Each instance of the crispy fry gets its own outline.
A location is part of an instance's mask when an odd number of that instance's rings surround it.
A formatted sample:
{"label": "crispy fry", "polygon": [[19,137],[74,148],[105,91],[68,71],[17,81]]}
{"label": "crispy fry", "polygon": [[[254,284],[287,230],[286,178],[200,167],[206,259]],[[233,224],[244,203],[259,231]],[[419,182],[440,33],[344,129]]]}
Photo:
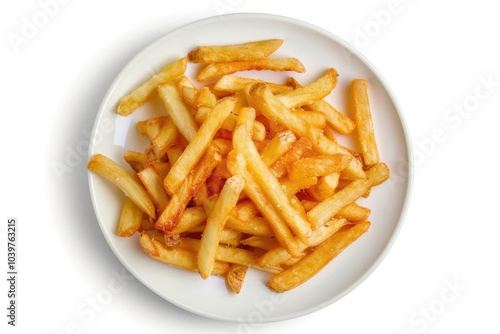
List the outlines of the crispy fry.
{"label": "crispy fry", "polygon": [[350,155],[340,154],[334,154],[332,155],[320,155],[302,158],[287,166],[288,176],[293,181],[308,177],[314,177],[325,176],[329,174],[341,172],[348,165],[352,158]]}
{"label": "crispy fry", "polygon": [[234,107],[235,99],[231,98],[226,98],[219,101],[212,111],[209,116],[196,133],[177,161],[172,166],[172,167],[164,181],[165,187],[169,190],[171,194],[175,193],[178,189],[191,170],[198,161],[210,144],[223,121],[227,117]]}
{"label": "crispy fry", "polygon": [[140,228],[143,216],[143,212],[129,197],[125,197],[122,207],[118,223],[117,234],[122,237],[129,237],[136,233]]}
{"label": "crispy fry", "polygon": [[286,250],[292,254],[296,254],[298,245],[290,229],[284,221],[275,207],[273,207],[267,198],[262,189],[246,169],[246,162],[243,156],[243,154],[233,150],[227,157],[228,167],[231,173],[241,175],[245,181],[245,186],[244,191],[257,207],[262,215],[267,221],[274,232],[275,236],[278,241]]}
{"label": "crispy fry", "polygon": [[270,166],[276,162],[293,144],[293,143],[297,141],[297,137],[290,130],[286,130],[286,131],[278,133],[268,142],[260,152],[261,158],[266,165]]}
{"label": "crispy fry", "polygon": [[299,237],[302,242],[308,244],[311,231],[310,224],[299,215],[295,208],[291,205],[290,200],[283,190],[278,180],[274,177],[269,169],[262,160],[254,144],[246,131],[244,126],[237,126],[233,134],[233,144],[235,149],[242,153],[245,158],[248,162],[248,166],[249,170],[256,179],[257,183],[261,186],[269,200],[278,210],[291,230]]}
{"label": "crispy fry", "polygon": [[371,166],[378,162],[379,162],[379,154],[374,134],[373,125],[369,102],[367,88],[368,84],[366,80],[362,79],[354,79],[351,84],[351,94],[354,117],[357,125],[358,135],[364,162],[367,166]]}
{"label": "crispy fry", "polygon": [[292,108],[299,107],[313,103],[322,99],[328,95],[336,87],[338,74],[334,68],[329,68],[322,76],[312,83],[306,86],[297,88],[293,90],[284,92],[276,96],[287,108]]}
{"label": "crispy fry", "polygon": [[227,219],[229,213],[237,203],[240,194],[244,186],[244,179],[238,176],[233,176],[227,180],[219,196],[211,213],[207,219],[207,223],[202,236],[200,249],[198,253],[198,266],[201,277],[205,279],[210,276],[215,260],[215,254],[221,237],[221,233]]}
{"label": "crispy fry", "polygon": [[222,159],[215,146],[216,145],[210,145],[207,150],[194,169],[182,183],[178,191],[174,193],[167,205],[156,222],[155,227],[161,231],[171,231],[178,223],[179,217],[184,210],[191,199],[199,188],[208,178],[215,167]]}
{"label": "crispy fry", "polygon": [[154,167],[155,166],[150,165],[137,174],[147,191],[150,197],[154,203],[158,211],[158,212],[162,212],[166,206],[169,200],[169,196],[167,194],[163,185],[163,180],[159,176]]}
{"label": "crispy fry", "polygon": [[[351,155],[346,149],[326,138],[320,129],[308,125],[306,121],[297,116],[292,114],[290,110],[274,96],[264,84],[257,83],[247,89],[247,99],[250,105],[261,112],[272,121],[280,123],[286,126],[292,131],[300,136],[310,139],[314,147],[320,152],[324,154],[332,154],[339,153]],[[357,159],[352,159],[345,171],[350,173],[347,176],[354,178],[359,178],[364,177],[364,172],[361,165]]]}
{"label": "crispy fry", "polygon": [[250,42],[239,44],[216,46],[199,46],[188,53],[189,60],[194,63],[213,63],[222,62],[245,61],[249,61],[267,57],[276,51],[282,44],[284,40],[278,39],[272,39],[268,40],[263,40]]}
{"label": "crispy fry", "polygon": [[314,229],[322,225],[338,213],[340,209],[352,203],[373,187],[380,184],[389,178],[390,173],[388,167],[383,163],[377,163],[366,172],[366,177],[352,182],[347,186],[330,197],[323,201],[307,213],[308,219]]}
{"label": "crispy fry", "polygon": [[[198,270],[197,263],[197,253],[180,248],[181,247],[168,248],[159,241],[153,238],[143,231],[140,238],[140,245],[147,254],[154,259],[165,263],[175,267],[190,271],[196,272]],[[213,269],[212,274],[221,276],[226,275],[229,269],[229,264],[221,261],[216,261]]]}
{"label": "crispy fry", "polygon": [[159,85],[167,83],[173,80],[185,72],[187,65],[187,58],[184,57],[168,66],[159,73],[153,76],[145,82],[140,85],[127,95],[121,99],[117,111],[119,115],[125,116],[130,114],[144,103]]}
{"label": "crispy fry", "polygon": [[163,103],[173,122],[183,137],[189,141],[193,139],[198,129],[198,126],[195,121],[193,116],[185,104],[180,94],[174,84],[169,83],[158,86],[158,92],[163,102]]}
{"label": "crispy fry", "polygon": [[305,282],[315,275],[326,265],[349,245],[357,239],[369,229],[370,222],[363,222],[338,232],[323,242],[310,254],[297,263],[292,267],[275,276],[268,281],[268,286],[276,292],[285,292]]}
{"label": "crispy fry", "polygon": [[265,82],[274,94],[278,94],[287,91],[292,90],[292,87],[286,85],[278,84],[270,82],[266,82],[258,79],[248,78],[231,75],[225,75],[219,79],[214,86],[215,90],[234,93],[239,92],[244,90],[247,85],[252,84],[259,82]]}
{"label": "crispy fry", "polygon": [[218,63],[211,63],[200,70],[197,76],[197,80],[200,82],[204,82],[216,79],[228,74],[230,74],[241,71],[256,70],[285,71],[292,71],[300,73],[306,72],[302,63],[297,58],[265,58],[263,59],[259,59],[252,61],[241,61]]}
{"label": "crispy fry", "polygon": [[102,176],[113,183],[119,188],[144,212],[154,219],[156,216],[156,209],[154,204],[148,195],[148,194],[140,182],[129,173],[120,165],[111,159],[101,154],[97,154],[88,162],[88,169],[93,172]]}

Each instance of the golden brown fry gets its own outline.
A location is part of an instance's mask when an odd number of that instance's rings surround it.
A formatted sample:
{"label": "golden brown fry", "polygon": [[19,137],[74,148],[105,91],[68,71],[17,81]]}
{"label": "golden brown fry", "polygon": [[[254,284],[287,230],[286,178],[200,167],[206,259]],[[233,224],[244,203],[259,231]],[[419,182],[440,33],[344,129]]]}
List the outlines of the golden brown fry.
{"label": "golden brown fry", "polygon": [[322,76],[312,83],[306,86],[297,88],[290,91],[286,91],[276,96],[287,108],[292,108],[299,107],[310,104],[323,99],[325,97],[334,89],[337,83],[338,72],[333,68],[329,68]]}
{"label": "golden brown fry", "polygon": [[141,183],[129,173],[120,165],[111,159],[101,154],[97,154],[88,162],[88,169],[93,172],[102,176],[113,183],[119,188],[144,212],[154,219],[156,216],[156,207]]}
{"label": "golden brown fry", "polygon": [[193,116],[185,104],[180,94],[174,84],[170,83],[158,86],[158,92],[163,102],[163,103],[173,122],[181,134],[186,140],[191,141],[194,137],[198,129],[198,126],[195,121]]}
{"label": "golden brown fry", "polygon": [[292,289],[305,282],[315,275],[334,258],[369,229],[370,222],[361,222],[347,229],[339,231],[319,245],[314,251],[290,268],[275,276],[268,281],[268,286],[276,292],[284,292]]}
{"label": "golden brown fry", "polygon": [[199,46],[188,53],[189,60],[194,63],[215,63],[222,62],[245,61],[249,61],[267,57],[276,51],[282,44],[284,40],[278,39],[272,39],[268,40],[255,41],[239,44],[215,46]]}
{"label": "golden brown fry", "polygon": [[322,225],[337,214],[339,210],[355,201],[373,187],[380,184],[389,178],[390,173],[386,164],[382,163],[377,163],[368,170],[365,178],[356,180],[352,182],[347,186],[330,197],[324,200],[311,210],[307,214],[308,219],[314,229]]}
{"label": "golden brown fry", "polygon": [[240,194],[244,186],[244,179],[238,176],[233,176],[227,180],[220,194],[210,215],[208,216],[206,226],[202,235],[200,249],[198,253],[198,266],[200,274],[205,280],[210,275],[215,261],[215,254],[221,238],[221,234],[229,213],[237,203]]}
{"label": "golden brown fry", "polygon": [[158,86],[172,81],[185,72],[187,65],[187,58],[184,57],[168,66],[159,73],[153,76],[145,82],[140,85],[127,95],[121,99],[117,111],[119,115],[125,116],[130,114],[144,103],[155,90]]}
{"label": "golden brown fry", "polygon": [[249,266],[237,264],[231,264],[230,268],[226,276],[226,282],[230,289],[232,291],[236,293],[240,293],[243,283]]}
{"label": "golden brown fry", "polygon": [[218,80],[214,86],[215,90],[234,93],[239,92],[244,90],[247,85],[252,84],[259,82],[265,82],[269,87],[274,94],[278,94],[287,91],[292,90],[292,87],[286,85],[278,84],[270,82],[266,82],[258,79],[248,78],[231,75],[225,75]]}
{"label": "golden brown fry", "polygon": [[193,170],[183,182],[177,192],[173,194],[170,200],[158,219],[155,224],[156,228],[161,231],[171,231],[178,223],[179,217],[184,210],[191,199],[202,184],[204,184],[216,166],[222,159],[215,146],[216,145],[210,145],[205,153]]}
{"label": "golden brown fry", "polygon": [[235,101],[235,98],[224,98],[218,102],[209,115],[209,117],[203,123],[177,161],[172,166],[172,167],[164,181],[165,187],[169,190],[171,194],[175,193],[186,178],[190,171],[198,161],[210,144],[216,133],[225,119],[233,109]]}
{"label": "golden brown fry", "polygon": [[[180,247],[168,248],[160,241],[157,240],[144,231],[140,237],[140,245],[147,254],[154,259],[165,263],[175,267],[190,271],[196,272],[198,270],[197,263],[197,252],[186,250]],[[229,269],[229,264],[221,261],[216,261],[213,269],[212,274],[221,276],[226,275]]]}
{"label": "golden brown fry", "polygon": [[122,237],[129,237],[135,234],[140,228],[143,217],[143,212],[129,197],[125,197],[122,207],[118,223],[117,234]]}
{"label": "golden brown fry", "polygon": [[235,151],[229,153],[227,160],[228,166],[231,173],[241,175],[245,181],[245,186],[244,191],[252,201],[256,205],[263,217],[265,217],[274,233],[277,240],[285,249],[292,254],[296,254],[298,245],[290,229],[280,215],[276,208],[272,206],[261,188],[246,168],[246,162],[242,154]]}
{"label": "golden brown fry", "polygon": [[378,162],[379,162],[379,154],[374,134],[373,125],[369,102],[367,88],[368,90],[368,82],[364,79],[354,79],[351,84],[351,94],[354,116],[357,126],[358,136],[364,161],[367,166],[371,166]]}
{"label": "golden brown fry", "polygon": [[334,154],[332,155],[320,155],[302,158],[287,166],[288,176],[293,181],[308,177],[316,177],[325,176],[329,174],[341,172],[348,165],[352,158],[350,155],[340,154]]}
{"label": "golden brown fry", "polygon": [[297,58],[265,58],[263,59],[259,59],[252,61],[240,61],[220,63],[211,63],[200,70],[197,76],[197,81],[204,82],[219,78],[225,75],[241,71],[256,70],[285,71],[292,71],[300,73],[306,72],[302,63]]}
{"label": "golden brown fry", "polygon": [[260,152],[261,158],[267,166],[270,166],[276,162],[293,144],[293,143],[297,141],[297,137],[290,130],[286,130],[286,131],[278,133],[266,144]]}
{"label": "golden brown fry", "polygon": [[[261,112],[272,121],[283,124],[296,134],[302,137],[306,137],[311,140],[314,147],[320,152],[324,154],[334,154],[339,153],[351,155],[346,149],[326,138],[320,129],[308,125],[306,121],[295,115],[276,97],[274,96],[264,84],[257,83],[247,89],[247,99],[250,105]],[[352,159],[346,170],[346,177],[350,177],[354,179],[364,177],[364,172],[361,163],[356,159]]]}
{"label": "golden brown fry", "polygon": [[233,146],[239,152],[241,152],[247,161],[247,165],[251,174],[255,177],[256,181],[261,187],[269,200],[279,212],[289,227],[300,239],[303,243],[308,244],[311,231],[310,225],[297,211],[292,205],[289,198],[285,193],[278,180],[273,175],[269,169],[262,160],[254,144],[244,126],[237,126],[233,134]]}

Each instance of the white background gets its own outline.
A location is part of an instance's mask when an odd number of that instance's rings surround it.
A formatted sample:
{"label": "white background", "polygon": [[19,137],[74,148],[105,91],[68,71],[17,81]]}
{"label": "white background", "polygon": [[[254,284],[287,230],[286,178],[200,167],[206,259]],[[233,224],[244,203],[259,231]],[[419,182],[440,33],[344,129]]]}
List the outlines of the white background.
{"label": "white background", "polygon": [[[334,2],[325,7],[325,1],[214,0],[171,2],[158,0],[96,1],[3,1],[0,6],[1,48],[0,77],[2,109],[1,150],[1,193],[0,266],[2,270],[0,289],[1,333],[96,333],[123,332],[174,333],[187,332],[220,333],[304,333],[316,328],[339,333],[499,333],[498,319],[500,295],[498,263],[500,222],[496,212],[500,180],[497,175],[500,112],[500,57],[498,12],[492,1],[366,0]],[[104,240],[94,216],[87,184],[85,155],[75,160],[70,171],[59,177],[53,170],[54,163],[64,163],[72,151],[86,146],[98,107],[108,87],[123,66],[139,51],[169,31],[194,20],[216,15],[237,12],[257,12],[277,14],[306,21],[336,34],[363,53],[383,75],[395,93],[403,110],[413,141],[415,173],[412,199],[404,225],[391,251],[374,273],[355,290],[333,305],[301,318],[270,324],[243,325],[204,319],[169,304],[127,274]],[[6,224],[9,217],[16,217],[18,225],[18,292],[17,327],[7,326]],[[14,34],[22,37],[23,26],[43,16],[44,3],[57,4],[44,24],[19,44],[11,43]],[[109,296],[105,304],[91,304],[97,296]]]}

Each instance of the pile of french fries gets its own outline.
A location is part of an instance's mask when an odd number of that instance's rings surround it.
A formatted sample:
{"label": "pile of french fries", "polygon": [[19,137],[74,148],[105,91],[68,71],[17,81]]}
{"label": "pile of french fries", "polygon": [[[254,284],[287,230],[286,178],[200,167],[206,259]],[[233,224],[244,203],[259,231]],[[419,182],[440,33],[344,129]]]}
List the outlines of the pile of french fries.
{"label": "pile of french fries", "polygon": [[[305,66],[296,58],[275,58],[271,56],[282,44],[283,40],[275,39],[221,46],[199,46],[140,85],[121,99],[117,111],[122,116],[129,115],[149,100],[153,94],[158,94],[165,107],[157,116],[137,122],[137,131],[150,140],[143,152],[127,151],[123,156],[130,169],[98,153],[89,160],[88,169],[114,183],[125,194],[116,232],[123,237],[138,235],[141,247],[150,257],[176,267],[199,273],[203,279],[213,275],[223,276],[230,290],[239,294],[249,267],[268,272],[270,276],[267,285],[274,291],[283,292],[294,288],[308,280],[369,229],[370,209],[357,204],[358,198],[369,196],[371,188],[387,180],[390,173],[388,167],[380,161],[374,134],[366,79],[354,79],[350,87],[351,118],[340,112],[325,100],[337,84],[337,70],[330,67],[313,82],[302,86],[293,76],[285,83],[275,83],[236,75],[237,72],[258,70],[304,72]],[[336,140],[340,136],[353,136],[359,150],[343,146]],[[189,78],[185,73],[189,63],[201,64],[195,78]]]}

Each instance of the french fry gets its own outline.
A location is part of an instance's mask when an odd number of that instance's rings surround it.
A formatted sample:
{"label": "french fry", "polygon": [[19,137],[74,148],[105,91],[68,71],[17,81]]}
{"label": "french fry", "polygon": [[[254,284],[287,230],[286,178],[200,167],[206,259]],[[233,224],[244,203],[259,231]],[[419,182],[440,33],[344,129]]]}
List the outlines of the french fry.
{"label": "french fry", "polygon": [[207,119],[203,123],[177,161],[173,165],[164,181],[165,187],[170,191],[171,195],[177,191],[184,180],[210,144],[216,133],[225,119],[233,109],[235,101],[233,98],[226,98],[219,101],[214,108]]}
{"label": "french fry", "polygon": [[244,265],[236,264],[231,264],[230,268],[226,276],[226,282],[230,289],[232,291],[236,293],[240,293],[246,274],[248,270],[248,266]]}
{"label": "french fry", "polygon": [[229,213],[237,203],[240,194],[244,186],[244,179],[238,176],[233,176],[227,180],[219,196],[211,213],[207,219],[207,223],[202,236],[200,250],[198,254],[198,266],[201,277],[205,279],[211,274],[215,260],[215,255],[220,239],[222,230],[226,222]]}
{"label": "french fry", "polygon": [[168,113],[182,136],[189,141],[193,139],[198,129],[198,126],[195,121],[193,116],[185,104],[180,94],[174,84],[169,83],[158,86],[158,92]]}
{"label": "french fry", "polygon": [[268,286],[273,290],[277,292],[284,292],[292,289],[302,284],[318,273],[324,267],[347,247],[368,230],[370,222],[361,222],[347,229],[342,230],[336,233],[319,245],[314,251],[290,268],[271,278],[268,282]]}
{"label": "french fry", "polygon": [[347,186],[330,197],[324,200],[311,210],[307,214],[308,219],[314,229],[322,225],[334,216],[344,207],[352,203],[373,187],[380,184],[389,178],[390,173],[388,167],[383,163],[377,163],[368,170],[365,178],[356,180],[352,182]]}
{"label": "french fry", "polygon": [[222,76],[242,71],[257,70],[284,71],[292,71],[300,73],[305,72],[305,67],[297,58],[265,58],[251,61],[241,61],[218,63],[211,63],[201,69],[196,77],[199,82],[204,82],[220,78]]}
{"label": "french fry", "polygon": [[151,141],[152,150],[152,154],[148,157],[150,161],[157,161],[161,159],[166,153],[168,149],[174,145],[177,140],[179,135],[179,131],[172,118],[170,117],[165,120],[164,123],[156,134]]}
{"label": "french fry", "polygon": [[329,68],[322,76],[312,83],[306,86],[297,88],[289,91],[286,91],[276,96],[287,108],[292,108],[299,107],[313,103],[325,97],[336,87],[338,74],[334,68]]}
{"label": "french fry", "polygon": [[151,94],[155,91],[158,86],[172,81],[185,72],[187,65],[187,58],[184,57],[168,66],[159,73],[153,76],[145,82],[140,85],[121,99],[117,111],[119,115],[126,116],[130,114],[139,107],[144,104]]}
{"label": "french fry", "polygon": [[276,162],[293,144],[293,143],[297,141],[297,137],[296,137],[291,130],[287,130],[276,134],[263,148],[260,152],[261,158],[266,165],[270,166]]}
{"label": "french fry", "polygon": [[[274,96],[264,84],[257,83],[246,89],[247,95],[247,99],[250,105],[261,112],[272,121],[282,124],[298,135],[310,139],[314,147],[320,152],[324,154],[334,154],[339,153],[351,155],[346,149],[326,138],[320,129],[308,125],[306,121],[291,113],[290,109],[285,106],[278,98]],[[350,173],[347,176],[355,179],[364,177],[364,172],[361,163],[356,159],[352,159],[345,171]]]}
{"label": "french fry", "polygon": [[[313,150],[312,142],[306,137],[301,137],[294,143],[291,146],[270,168],[271,172],[276,178],[280,178],[286,174],[289,166],[293,164],[298,160],[304,155]],[[305,177],[312,176],[316,176],[314,175],[305,175]]]}
{"label": "french fry", "polygon": [[[355,122],[348,117],[343,114],[332,106],[325,100],[319,100],[315,102],[304,106],[303,106],[305,110],[320,112],[324,114],[327,121],[329,125],[333,126],[337,131],[345,135],[349,135],[356,126]],[[298,81],[291,77],[287,84],[296,89],[303,87]]]}
{"label": "french fry", "polygon": [[341,172],[350,162],[353,156],[342,154],[334,154],[332,155],[320,155],[302,158],[296,161],[291,164],[287,165],[287,170],[289,178],[293,181],[308,177],[316,177],[325,176],[329,174]]}
{"label": "french fry", "polygon": [[[166,110],[136,123],[137,131],[149,141],[142,152],[127,150],[123,158],[136,173],[130,173],[119,164],[99,153],[90,159],[88,169],[115,184],[125,195],[118,220],[117,234],[125,238],[137,234],[141,247],[149,257],[174,267],[196,272],[204,279],[212,275],[223,276],[230,291],[240,293],[249,267],[275,275],[267,282],[270,289],[279,292],[287,291],[307,281],[345,248],[368,230],[371,210],[356,203],[358,198],[369,196],[371,189],[385,181],[391,173],[380,159],[374,135],[366,79],[356,79],[351,82],[349,100],[352,105],[354,121],[327,103],[326,98],[338,84],[338,74],[335,68],[328,68],[315,80],[304,86],[292,77],[284,84],[232,75],[236,72],[254,70],[305,72],[305,66],[297,58],[268,58],[284,41],[279,39],[228,45],[200,46],[152,77],[122,98],[117,111],[122,116],[128,115],[143,104],[156,90]],[[343,144],[337,133],[351,135],[356,126],[360,152]],[[187,74],[187,60],[199,63],[198,72],[193,74],[202,86],[195,85]]]}
{"label": "french fry", "polygon": [[124,155],[124,159],[134,171],[139,172],[148,166],[150,163],[147,157],[143,153],[129,150]]}
{"label": "french fry", "polygon": [[255,41],[239,44],[216,46],[199,46],[188,53],[189,60],[194,63],[215,63],[222,62],[245,61],[249,61],[267,57],[276,51],[282,44],[284,40],[278,39],[272,39],[268,40]]}
{"label": "french fry", "polygon": [[378,162],[379,162],[379,154],[374,134],[373,125],[369,102],[367,89],[368,85],[367,81],[364,79],[354,79],[351,84],[351,94],[354,117],[356,121],[359,141],[364,162],[367,166],[371,166]]}
{"label": "french fry", "polygon": [[120,237],[129,237],[135,234],[140,228],[143,216],[143,212],[130,198],[126,196],[123,203],[120,215],[118,224],[117,233]]}
{"label": "french fry", "polygon": [[[142,232],[140,238],[140,245],[147,254],[154,259],[165,263],[175,267],[190,271],[196,272],[198,271],[197,262],[197,253],[195,252],[186,250],[179,247],[167,248],[160,241],[156,240],[146,233]],[[213,268],[212,274],[222,276],[226,275],[229,269],[229,264],[221,261],[216,261]]]}
{"label": "french fry", "polygon": [[311,231],[309,223],[298,214],[295,208],[291,205],[290,200],[283,190],[278,180],[273,175],[269,169],[262,160],[253,142],[249,136],[244,126],[237,126],[233,134],[233,144],[235,149],[243,154],[248,163],[249,170],[256,179],[257,183],[261,186],[269,200],[278,210],[285,221],[290,228],[300,239],[303,243],[308,244]]}
{"label": "french fry", "polygon": [[298,245],[290,229],[278,212],[275,207],[273,207],[267,198],[262,189],[246,169],[246,162],[242,153],[238,153],[237,151],[231,151],[227,159],[228,167],[231,173],[240,175],[244,178],[245,184],[244,191],[252,201],[256,205],[263,217],[265,217],[274,233],[277,240],[286,250],[292,254],[296,254]]}
{"label": "french fry", "polygon": [[222,159],[215,146],[211,144],[194,169],[183,182],[177,192],[173,194],[165,209],[163,211],[155,223],[155,227],[161,231],[171,231],[178,223],[179,217],[184,210],[191,199],[199,188],[208,178],[215,167]]}
{"label": "french fry", "polygon": [[167,194],[163,185],[163,180],[160,178],[153,165],[150,165],[141,171],[137,174],[139,178],[142,182],[152,200],[157,208],[158,212],[162,212],[166,206],[169,200],[169,196]]}
{"label": "french fry", "polygon": [[[302,243],[298,241],[298,255],[293,256],[281,247],[277,247],[268,251],[256,261],[257,264],[264,267],[275,267],[283,264],[294,257],[300,257],[306,254],[308,247]],[[313,231],[311,235],[311,244],[309,247],[313,248],[317,246],[345,226],[349,222],[345,219],[331,219],[328,223]]]}
{"label": "french fry", "polygon": [[273,94],[278,94],[287,91],[292,90],[292,87],[286,85],[263,81],[258,79],[248,78],[231,75],[224,75],[215,83],[214,88],[219,91],[229,92],[234,93],[243,91],[247,85],[252,84],[259,82],[265,82],[271,90]]}
{"label": "french fry", "polygon": [[102,176],[113,183],[120,189],[144,212],[154,219],[156,216],[156,207],[141,183],[129,173],[120,165],[111,159],[101,154],[95,154],[88,164],[88,169],[97,174]]}

